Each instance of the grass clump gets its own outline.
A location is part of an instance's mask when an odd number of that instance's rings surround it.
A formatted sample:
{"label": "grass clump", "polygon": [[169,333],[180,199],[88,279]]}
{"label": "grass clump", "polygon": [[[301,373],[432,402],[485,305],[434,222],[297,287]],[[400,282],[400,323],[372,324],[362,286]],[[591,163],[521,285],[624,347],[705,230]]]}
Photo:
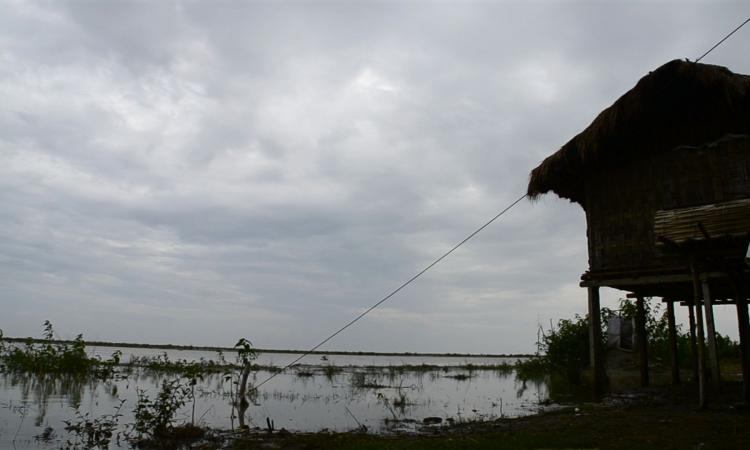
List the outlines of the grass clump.
{"label": "grass clump", "polygon": [[138,389],[137,394],[138,399],[134,411],[134,422],[132,428],[138,436],[161,437],[173,428],[176,412],[185,405],[190,395],[190,387],[178,379],[166,380],[162,381],[161,389],[153,400],[144,390]]}
{"label": "grass clump", "polygon": [[331,379],[336,375],[342,372],[343,368],[341,367],[330,364],[327,364],[322,367],[323,373],[324,374],[326,378]]}
{"label": "grass clump", "polygon": [[75,419],[68,420],[64,420],[65,426],[65,430],[69,436],[62,448],[68,450],[108,449],[114,436],[119,442],[119,433],[117,433],[117,428],[119,420],[122,415],[120,411],[125,401],[122,399],[112,414],[104,415],[100,417],[93,417],[88,413],[83,414],[78,410],[75,411]]}
{"label": "grass clump", "polygon": [[135,367],[142,367],[151,370],[161,372],[177,374],[190,373],[215,373],[222,372],[233,365],[225,362],[206,359],[202,358],[197,361],[189,361],[185,359],[178,359],[174,360],[170,359],[167,353],[163,352],[162,354],[153,356],[131,356],[128,365]]}
{"label": "grass clump", "polygon": [[312,370],[302,369],[298,369],[296,372],[296,376],[300,378],[309,378],[314,376],[315,375],[313,371]]}
{"label": "grass clump", "polygon": [[517,361],[512,367],[516,371],[516,375],[518,379],[525,381],[539,380],[543,379],[550,374],[550,368],[548,362],[542,357],[532,357],[527,359]]}
{"label": "grass clump", "polygon": [[464,373],[458,373],[460,374],[451,375],[447,375],[444,377],[449,378],[459,381],[465,381],[471,379],[472,377],[471,373],[468,374]]}
{"label": "grass clump", "polygon": [[376,379],[368,379],[368,374],[364,372],[358,372],[360,371],[351,373],[350,381],[350,385],[355,389],[380,389],[388,386],[378,383]]}
{"label": "grass clump", "polygon": [[86,344],[81,333],[72,342],[64,343],[55,340],[53,326],[49,321],[44,321],[43,326],[43,338],[36,342],[29,337],[23,345],[13,345],[5,342],[0,330],[0,370],[7,372],[22,372],[40,375],[47,374],[85,374],[108,375],[112,373],[114,366],[120,363],[121,351],[114,352],[109,360],[104,361],[95,357],[89,357],[85,350]]}

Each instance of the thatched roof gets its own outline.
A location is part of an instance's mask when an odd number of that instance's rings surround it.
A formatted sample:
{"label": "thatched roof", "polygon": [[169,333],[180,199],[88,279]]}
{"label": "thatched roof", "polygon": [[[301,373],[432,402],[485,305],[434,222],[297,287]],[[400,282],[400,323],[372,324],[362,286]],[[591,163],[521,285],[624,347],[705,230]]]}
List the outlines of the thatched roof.
{"label": "thatched roof", "polygon": [[734,74],[724,67],[674,60],[643,77],[634,87],[601,113],[587,128],[546,159],[531,172],[527,195],[533,198],[550,191],[584,206],[586,174],[593,170],[605,170],[613,164],[633,159],[650,152],[667,151],[679,145],[699,145],[716,140],[729,133],[750,134],[750,76]]}

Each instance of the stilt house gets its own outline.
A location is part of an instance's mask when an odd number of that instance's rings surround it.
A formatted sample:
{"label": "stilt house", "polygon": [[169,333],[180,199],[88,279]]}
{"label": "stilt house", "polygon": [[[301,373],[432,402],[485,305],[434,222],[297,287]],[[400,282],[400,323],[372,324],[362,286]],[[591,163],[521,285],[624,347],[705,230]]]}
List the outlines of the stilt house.
{"label": "stilt house", "polygon": [[[636,298],[642,315],[643,297],[660,297],[668,302],[668,311],[673,316],[674,302],[680,302],[697,315],[700,335],[703,323],[701,304],[705,309],[709,357],[714,381],[718,382],[719,375],[714,343],[713,304],[732,303],[737,305],[741,342],[743,346],[746,388],[749,372],[746,298],[750,292],[750,280],[746,258],[750,236],[750,76],[735,74],[723,67],[674,60],[660,67],[642,78],[634,87],[601,113],[590,125],[532,171],[527,194],[531,199],[550,191],[580,205],[586,213],[589,267],[582,276],[581,286],[589,289],[590,340],[596,390],[600,392],[604,371],[600,347],[599,300],[598,288],[604,286],[625,290]],[[647,362],[644,345],[642,349],[642,382],[648,383]],[[675,360],[673,377],[680,382]],[[645,325],[638,326],[645,338]],[[697,351],[704,349],[698,341]]]}

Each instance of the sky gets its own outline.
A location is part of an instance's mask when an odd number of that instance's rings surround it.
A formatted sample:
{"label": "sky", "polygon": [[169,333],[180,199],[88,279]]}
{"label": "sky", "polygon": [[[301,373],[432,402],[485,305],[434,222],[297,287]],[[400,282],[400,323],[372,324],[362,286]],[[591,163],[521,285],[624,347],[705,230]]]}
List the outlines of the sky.
{"label": "sky", "polygon": [[[40,336],[42,322],[49,319],[62,339],[81,333],[91,340],[231,346],[242,336],[261,348],[308,349],[415,274],[525,192],[530,170],[574,136],[646,73],[675,58],[696,58],[750,15],[747,1],[514,1],[286,1],[0,1],[0,327],[6,336]],[[549,194],[534,203],[525,200],[430,271],[323,348],[343,350],[490,353],[534,352],[539,326],[586,312],[586,291],[577,285],[587,266],[585,214],[579,206]],[[750,27],[745,27],[702,61],[750,74]],[[717,311],[717,330],[736,337],[735,310],[721,306]],[[615,307],[623,292],[604,290],[603,306]]]}

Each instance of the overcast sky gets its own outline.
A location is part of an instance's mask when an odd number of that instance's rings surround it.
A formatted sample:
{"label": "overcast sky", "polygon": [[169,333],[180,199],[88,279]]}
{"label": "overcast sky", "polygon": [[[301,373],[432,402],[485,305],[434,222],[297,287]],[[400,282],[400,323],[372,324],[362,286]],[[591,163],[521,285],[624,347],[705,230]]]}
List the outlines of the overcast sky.
{"label": "overcast sky", "polygon": [[[63,339],[82,332],[87,339],[230,346],[243,335],[262,348],[308,348],[399,285],[526,191],[529,171],[577,133],[649,71],[674,58],[696,58],[750,15],[747,1],[643,2],[481,1],[424,2],[5,1],[0,7],[0,327],[7,336],[39,335],[42,321],[50,319]],[[538,324],[586,312],[586,291],[577,285],[587,266],[584,213],[580,207],[549,194],[536,203],[523,202],[427,274],[327,345],[327,349],[493,353],[533,351]],[[750,27],[744,28],[703,61],[750,74]],[[735,310],[720,307],[719,331],[736,336]],[[614,307],[617,291],[605,292],[605,305]]]}

